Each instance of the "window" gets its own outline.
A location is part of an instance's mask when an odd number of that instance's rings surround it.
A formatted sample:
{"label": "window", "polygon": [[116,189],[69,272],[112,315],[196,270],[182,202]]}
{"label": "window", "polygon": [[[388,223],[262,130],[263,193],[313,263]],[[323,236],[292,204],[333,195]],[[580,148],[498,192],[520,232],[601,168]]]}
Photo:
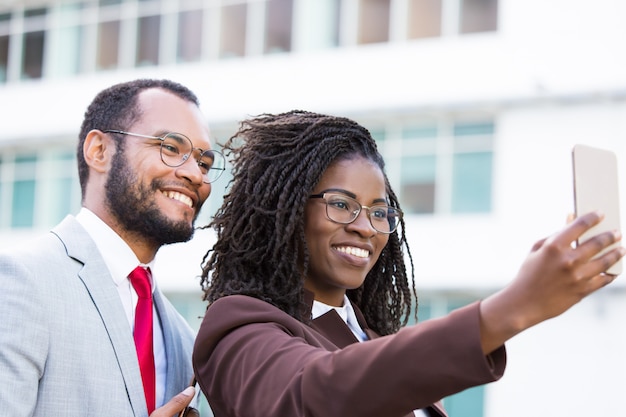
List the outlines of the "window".
{"label": "window", "polygon": [[387,42],[389,38],[390,0],[360,0],[359,4],[358,23],[358,44],[365,44]]}
{"label": "window", "polygon": [[16,154],[8,152],[0,158],[0,229],[7,228],[48,228],[57,223],[68,214],[76,211],[80,205],[80,190],[77,173],[74,152],[69,150],[48,150],[39,152],[30,152],[22,151]]}
{"label": "window", "polygon": [[21,74],[21,79],[37,79],[42,77],[43,73],[44,52],[45,38],[45,27],[47,12],[47,8],[39,8],[35,9],[29,9],[24,11],[24,32],[22,35],[22,51]]}
{"label": "window", "polygon": [[409,0],[408,7],[408,39],[415,39],[441,36],[442,3],[442,0]]}
{"label": "window", "polygon": [[159,45],[160,23],[160,16],[149,16],[140,18],[138,22],[137,49],[136,66],[156,65],[159,61]]}
{"label": "window", "polygon": [[179,62],[191,62],[200,60],[202,52],[203,26],[203,15],[202,10],[191,10],[179,13],[178,26],[178,38],[177,57]]}
{"label": "window", "polygon": [[9,47],[9,35],[0,36],[0,83],[6,82],[7,78],[8,67]]}
{"label": "window", "polygon": [[400,125],[389,125],[385,130],[373,129],[372,132],[379,132],[376,138],[381,152],[387,162],[387,173],[394,188],[397,192],[404,211],[408,213],[425,214],[441,213],[452,214],[487,213],[492,209],[492,186],[494,125],[492,121],[451,121],[442,116],[439,120],[416,122],[406,122]]}
{"label": "window", "polygon": [[112,69],[116,68],[118,63],[120,31],[120,22],[116,20],[117,21],[106,21],[99,24],[98,36],[97,59],[97,67],[99,70]]}
{"label": "window", "polygon": [[452,183],[452,199],[451,212],[456,213],[472,213],[489,212],[491,208],[492,147],[493,123],[462,123],[454,126],[454,134],[453,141],[454,145]]}
{"label": "window", "polygon": [[220,52],[220,57],[226,58],[236,56],[244,56],[246,49],[246,35],[247,13],[247,4],[224,5],[221,10]]}
{"label": "window", "polygon": [[12,197],[11,218],[11,228],[32,227],[34,222],[35,192],[35,178],[37,157],[33,154],[28,154],[15,157],[14,176]]}
{"label": "window", "polygon": [[498,14],[498,0],[461,0],[461,12],[460,33],[467,33],[491,31],[497,30]]}
{"label": "window", "polygon": [[291,51],[291,38],[292,24],[293,4],[293,0],[268,0],[267,3],[265,26],[265,45],[264,49],[265,53],[286,52]]}
{"label": "window", "polygon": [[294,49],[303,50],[312,50],[335,47],[339,45],[340,27],[340,14],[341,0],[318,0],[314,1],[298,3],[297,16],[294,16],[294,41],[298,45],[294,45]]}

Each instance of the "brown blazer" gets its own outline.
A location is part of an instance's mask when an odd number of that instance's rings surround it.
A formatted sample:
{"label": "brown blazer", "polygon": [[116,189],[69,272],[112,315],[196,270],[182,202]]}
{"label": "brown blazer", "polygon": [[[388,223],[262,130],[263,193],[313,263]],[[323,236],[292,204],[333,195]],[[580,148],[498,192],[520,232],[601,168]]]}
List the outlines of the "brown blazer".
{"label": "brown blazer", "polygon": [[216,417],[403,417],[415,409],[429,407],[440,399],[470,387],[494,381],[502,376],[507,361],[504,346],[485,358],[480,345],[478,303],[456,310],[447,316],[404,328],[394,335],[381,337],[362,343],[351,343],[341,348],[312,327],[324,327],[316,321],[311,328],[270,304],[252,297],[234,295],[217,300],[208,308],[196,340],[193,356],[193,365],[200,387],[207,398]]}

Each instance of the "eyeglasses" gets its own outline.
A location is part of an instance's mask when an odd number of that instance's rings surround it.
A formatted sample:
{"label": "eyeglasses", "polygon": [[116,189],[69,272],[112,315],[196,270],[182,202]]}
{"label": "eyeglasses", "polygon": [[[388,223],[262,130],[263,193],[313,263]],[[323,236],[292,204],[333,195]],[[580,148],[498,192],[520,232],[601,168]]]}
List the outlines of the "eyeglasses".
{"label": "eyeglasses", "polygon": [[138,137],[157,140],[161,140],[160,151],[160,155],[163,163],[168,166],[172,167],[176,167],[180,166],[186,162],[194,151],[198,151],[199,155],[196,159],[198,165],[202,173],[204,183],[211,183],[217,180],[225,170],[225,158],[220,152],[213,150],[204,150],[200,148],[194,147],[190,139],[185,135],[178,133],[168,133],[161,137],[140,134],[117,130],[104,130],[103,133],[111,133]]}
{"label": "eyeglasses", "polygon": [[386,234],[390,234],[396,231],[403,214],[401,210],[389,206],[384,204],[371,206],[371,207],[361,205],[359,202],[352,198],[341,194],[333,193],[321,193],[308,196],[311,198],[321,198],[325,200],[326,206],[326,214],[328,219],[334,222],[342,224],[349,224],[355,221],[363,208],[367,210],[369,220],[373,228],[378,232]]}

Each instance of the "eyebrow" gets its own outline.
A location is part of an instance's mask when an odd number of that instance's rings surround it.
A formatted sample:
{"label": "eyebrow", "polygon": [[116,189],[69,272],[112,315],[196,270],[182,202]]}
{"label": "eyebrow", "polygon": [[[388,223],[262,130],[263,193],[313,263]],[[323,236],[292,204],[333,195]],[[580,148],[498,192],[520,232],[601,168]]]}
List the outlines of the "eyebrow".
{"label": "eyebrow", "polygon": [[[336,188],[330,188],[328,189],[323,190],[318,194],[321,194],[329,192],[336,192],[344,194],[356,200],[357,198],[356,194],[353,193],[347,190]],[[387,204],[387,200],[384,198],[377,198],[379,199],[375,199],[371,202],[376,203],[383,203]]]}

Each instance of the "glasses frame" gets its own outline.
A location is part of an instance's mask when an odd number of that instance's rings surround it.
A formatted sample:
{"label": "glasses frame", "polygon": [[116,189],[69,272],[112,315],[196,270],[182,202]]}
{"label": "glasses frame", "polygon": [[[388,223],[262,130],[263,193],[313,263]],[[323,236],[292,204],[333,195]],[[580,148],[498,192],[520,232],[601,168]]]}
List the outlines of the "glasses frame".
{"label": "glasses frame", "polygon": [[[190,138],[183,134],[175,132],[169,132],[162,136],[155,136],[135,133],[119,130],[105,129],[102,133],[111,133],[157,140],[161,141],[160,150],[160,156],[162,161],[166,166],[173,167],[178,167],[183,165],[187,161],[194,151],[199,151],[201,156],[207,152],[219,155],[224,163],[224,167],[220,168],[211,166],[208,170],[207,173],[202,175],[203,179],[203,182],[207,184],[212,183],[219,179],[225,170],[225,157],[221,152],[213,149],[207,150],[198,147],[194,147]],[[166,139],[169,135],[176,135],[186,139],[189,143],[190,147],[190,151],[182,156],[180,164],[174,164],[166,162],[163,153],[163,145]],[[219,171],[214,179],[210,180],[208,176],[211,170]],[[198,158],[196,161],[199,167],[201,162]]]}
{"label": "glasses frame", "polygon": [[[373,229],[380,233],[387,234],[392,234],[397,231],[403,217],[403,212],[398,208],[392,207],[387,204],[382,204],[371,206],[366,206],[361,204],[355,199],[341,193],[331,192],[321,192],[323,193],[309,195],[309,198],[319,198],[323,199],[326,207],[326,215],[327,219],[334,223],[347,225],[353,223],[358,217],[363,209],[367,209],[367,217]],[[329,205],[326,199],[326,195],[337,195],[354,201],[359,207],[358,211],[354,215],[353,219],[347,222],[343,222],[332,219],[328,212]],[[389,231],[382,231],[377,228],[372,221],[370,210],[378,207],[385,207],[388,209],[392,209],[398,213],[397,221],[394,228]]]}

